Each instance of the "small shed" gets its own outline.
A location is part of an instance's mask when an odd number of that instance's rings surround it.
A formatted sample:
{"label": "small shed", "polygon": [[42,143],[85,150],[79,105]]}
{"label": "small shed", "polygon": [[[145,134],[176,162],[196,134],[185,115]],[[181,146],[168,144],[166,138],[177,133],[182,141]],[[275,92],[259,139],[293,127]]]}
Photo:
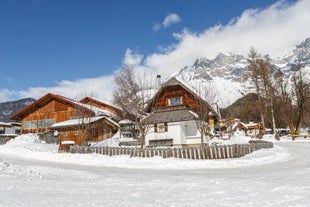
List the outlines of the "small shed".
{"label": "small shed", "polygon": [[138,137],[137,132],[135,125],[135,124],[132,120],[126,119],[119,121],[119,123],[118,123],[120,127],[120,137],[121,139],[128,138],[136,138]]}
{"label": "small shed", "polygon": [[52,125],[50,128],[58,132],[58,138],[60,144],[64,141],[74,141],[77,145],[86,144],[92,142],[98,142],[110,138],[118,131],[119,125],[108,117],[104,116],[94,116],[96,117],[84,118],[78,118],[65,121],[57,123]]}

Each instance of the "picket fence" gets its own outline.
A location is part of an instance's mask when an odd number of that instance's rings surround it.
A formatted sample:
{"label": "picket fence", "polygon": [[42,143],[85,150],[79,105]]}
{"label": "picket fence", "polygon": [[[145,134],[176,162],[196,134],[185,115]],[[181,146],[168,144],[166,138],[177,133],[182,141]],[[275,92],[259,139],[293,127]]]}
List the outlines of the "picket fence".
{"label": "picket fence", "polygon": [[165,158],[171,157],[185,159],[215,159],[236,158],[241,157],[254,151],[259,150],[265,148],[273,148],[273,143],[260,140],[254,140],[247,144],[221,145],[208,146],[204,147],[194,147],[172,148],[152,148],[130,147],[100,147],[80,146],[76,145],[70,146],[69,153],[79,153],[83,154],[88,153],[94,153],[111,156],[124,155],[128,155],[132,157],[148,157],[159,156]]}

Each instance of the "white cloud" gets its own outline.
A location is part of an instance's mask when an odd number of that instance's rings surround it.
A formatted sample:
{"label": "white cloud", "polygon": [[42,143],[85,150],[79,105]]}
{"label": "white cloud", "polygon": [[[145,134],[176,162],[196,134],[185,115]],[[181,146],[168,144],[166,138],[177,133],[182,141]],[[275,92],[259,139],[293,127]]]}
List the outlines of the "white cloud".
{"label": "white cloud", "polygon": [[196,58],[201,57],[214,58],[220,52],[232,52],[244,55],[246,56],[251,46],[255,48],[260,54],[268,54],[275,58],[286,54],[293,49],[296,44],[298,44],[308,37],[310,37],[310,29],[309,25],[310,13],[310,0],[302,0],[291,4],[284,1],[280,1],[263,10],[253,9],[245,10],[239,18],[232,19],[227,25],[215,25],[200,33],[193,32],[188,29],[184,29],[181,33],[174,34],[174,37],[178,40],[177,44],[170,46],[168,50],[164,52],[149,54],[145,60],[144,65],[153,69],[163,76],[168,76],[173,73],[178,71],[187,65],[192,65]]}
{"label": "white cloud", "polygon": [[162,23],[156,23],[154,24],[152,29],[155,31],[157,31],[161,29],[162,27],[165,28],[169,27],[173,24],[175,24],[181,22],[182,20],[180,16],[178,14],[172,13],[173,14],[168,14],[165,18]]}
{"label": "white cloud", "polygon": [[173,24],[179,23],[181,20],[181,19],[177,14],[173,13],[174,14],[170,14],[166,16],[162,24],[164,27],[168,27],[172,25]]}
{"label": "white cloud", "polygon": [[32,87],[26,90],[18,92],[20,97],[21,98],[25,98],[30,97],[35,98],[39,98],[45,94],[50,92],[51,93],[56,93],[75,100],[79,99],[83,96],[88,95],[93,95],[97,98],[106,101],[110,102],[112,98],[112,93],[114,85],[114,78],[114,75],[104,76],[95,78],[81,79],[73,81],[64,80],[58,83],[58,85],[54,87]]}
{"label": "white cloud", "polygon": [[154,24],[152,29],[154,30],[152,31],[156,31],[160,30],[161,26],[161,24],[157,23]]}
{"label": "white cloud", "polygon": [[124,65],[135,66],[140,65],[143,57],[142,55],[135,53],[134,54],[132,50],[128,48],[125,53],[125,58],[124,56],[123,63]]}
{"label": "white cloud", "polygon": [[16,92],[8,89],[0,89],[0,100],[1,100],[0,102],[5,102],[11,100],[16,94]]}
{"label": "white cloud", "polygon": [[[194,32],[189,29],[185,29],[181,32],[174,35],[178,43],[162,48],[161,52],[145,55],[139,54],[127,48],[122,64],[128,64],[134,67],[137,74],[141,76],[144,74],[151,74],[150,76],[155,77],[159,73],[164,79],[188,65],[192,65],[197,57],[213,58],[220,52],[234,52],[246,56],[251,46],[258,50],[260,54],[269,54],[273,57],[281,56],[292,50],[294,46],[310,36],[310,29],[309,25],[310,15],[310,0],[302,0],[291,4],[281,1],[263,10],[251,9],[244,11],[239,18],[232,19],[227,25],[215,25],[200,33]],[[15,92],[4,89],[0,91],[0,96],[1,100],[8,100],[18,93],[20,98],[29,97],[38,98],[48,92],[57,93],[67,97],[75,99],[81,95],[94,92],[97,98],[107,101],[111,101],[114,81],[114,75],[88,79],[82,79],[71,81],[64,80],[60,82],[54,87],[42,87],[30,88],[24,91]],[[165,25],[169,25],[168,20]]]}

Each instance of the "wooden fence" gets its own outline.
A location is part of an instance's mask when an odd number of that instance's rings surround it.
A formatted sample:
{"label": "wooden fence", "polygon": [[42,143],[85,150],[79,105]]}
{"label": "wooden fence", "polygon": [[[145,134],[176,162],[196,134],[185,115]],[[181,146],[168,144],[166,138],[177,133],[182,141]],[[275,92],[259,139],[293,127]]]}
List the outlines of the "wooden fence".
{"label": "wooden fence", "polygon": [[265,148],[272,148],[274,143],[259,140],[255,140],[250,142],[249,144],[221,145],[201,147],[172,148],[145,148],[141,149],[140,147],[100,147],[78,146],[76,145],[70,146],[69,153],[94,153],[111,156],[122,155],[128,155],[132,157],[147,157],[160,156],[164,158],[175,157],[173,158],[192,159],[215,159],[236,158],[241,157],[254,151],[259,150]]}

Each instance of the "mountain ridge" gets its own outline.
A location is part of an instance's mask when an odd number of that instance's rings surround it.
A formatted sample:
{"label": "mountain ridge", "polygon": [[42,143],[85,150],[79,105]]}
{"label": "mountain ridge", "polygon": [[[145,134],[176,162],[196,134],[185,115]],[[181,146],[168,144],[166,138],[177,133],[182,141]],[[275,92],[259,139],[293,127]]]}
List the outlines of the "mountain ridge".
{"label": "mountain ridge", "polygon": [[10,117],[14,114],[21,110],[23,108],[27,106],[35,101],[35,99],[31,98],[23,98],[25,99],[21,99],[13,101],[4,102],[0,103],[0,121],[5,122],[9,122],[14,120],[10,120]]}
{"label": "mountain ridge", "polygon": [[[176,76],[186,81],[192,85],[199,85],[199,83],[212,83],[214,89],[219,92],[220,107],[227,107],[246,94],[253,92],[255,92],[250,79],[246,74],[247,58],[239,54],[229,53],[219,53],[214,59],[202,58],[197,58],[191,66],[186,66],[179,71]],[[295,47],[292,52],[284,56],[273,59],[266,55],[264,57],[269,59],[273,67],[275,72],[280,70],[285,76],[285,78],[289,78],[292,74],[293,68],[298,64],[302,64],[310,72],[310,39],[309,37]]]}

